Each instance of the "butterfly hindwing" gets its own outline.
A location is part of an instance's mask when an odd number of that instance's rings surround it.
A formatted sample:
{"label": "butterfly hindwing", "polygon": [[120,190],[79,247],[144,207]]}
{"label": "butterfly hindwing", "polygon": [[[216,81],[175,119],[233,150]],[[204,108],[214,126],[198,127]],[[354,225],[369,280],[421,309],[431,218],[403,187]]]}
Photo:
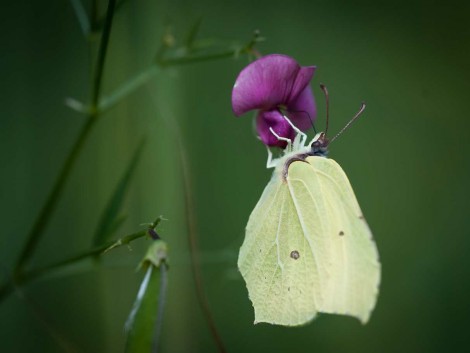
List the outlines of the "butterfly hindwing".
{"label": "butterfly hindwing", "polygon": [[[255,310],[255,323],[265,322],[290,326],[299,325],[309,321],[316,315],[315,296],[316,271],[314,265],[310,246],[300,230],[300,225],[287,183],[275,172],[248,221],[245,240],[241,248],[238,263],[239,268],[247,284],[249,295]],[[297,281],[298,275],[302,276],[302,281]]]}

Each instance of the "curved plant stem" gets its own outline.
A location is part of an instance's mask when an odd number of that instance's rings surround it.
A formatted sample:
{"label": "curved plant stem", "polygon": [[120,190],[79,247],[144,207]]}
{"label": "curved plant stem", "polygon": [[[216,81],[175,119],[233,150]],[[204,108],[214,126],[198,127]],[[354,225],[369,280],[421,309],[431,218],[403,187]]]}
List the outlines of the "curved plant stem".
{"label": "curved plant stem", "polygon": [[104,69],[104,65],[108,46],[115,6],[115,0],[109,0],[106,18],[102,36],[100,43],[96,68],[93,82],[92,93],[92,109],[84,126],[81,131],[64,164],[51,192],[50,193],[33,226],[29,234],[18,259],[15,268],[15,272],[16,276],[20,275],[26,263],[32,256],[44,233],[44,231],[56,207],[70,173],[74,165],[91,130],[98,118],[97,107],[100,95]]}
{"label": "curved plant stem", "polygon": [[207,298],[204,291],[200,266],[199,249],[198,249],[196,225],[192,195],[192,191],[190,171],[187,155],[183,142],[178,133],[177,139],[179,147],[184,183],[185,206],[186,216],[186,220],[188,231],[188,238],[190,250],[191,266],[195,283],[198,300],[204,315],[219,352],[223,353],[227,352],[221,337],[218,331],[213,317],[210,308]]}

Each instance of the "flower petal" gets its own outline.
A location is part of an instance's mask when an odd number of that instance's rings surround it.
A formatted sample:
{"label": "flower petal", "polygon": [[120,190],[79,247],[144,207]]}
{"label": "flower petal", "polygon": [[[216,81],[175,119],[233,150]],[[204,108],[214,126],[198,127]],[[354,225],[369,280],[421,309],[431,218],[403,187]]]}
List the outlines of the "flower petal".
{"label": "flower petal", "polygon": [[309,129],[315,121],[317,113],[316,106],[313,94],[310,86],[308,84],[296,99],[288,107],[288,115],[290,119],[296,127],[303,131],[305,131]]}
{"label": "flower petal", "polygon": [[315,66],[310,66],[306,67],[301,67],[297,75],[289,96],[285,102],[288,107],[294,102],[296,101],[299,96],[305,89],[309,84],[312,79],[315,72],[316,68]]}
{"label": "flower petal", "polygon": [[274,136],[270,130],[271,127],[280,137],[284,137],[293,140],[295,136],[295,131],[278,110],[271,110],[269,111],[261,111],[258,113],[256,123],[259,136],[264,144],[268,146],[275,146],[285,148],[287,144],[285,141],[280,141]]}
{"label": "flower petal", "polygon": [[255,61],[242,70],[237,79],[233,88],[232,95],[232,106],[234,114],[239,116],[252,109],[270,110],[280,105],[285,105],[291,95],[294,85],[297,96],[304,89],[308,81],[304,82],[308,75],[308,70],[302,73],[301,77],[298,78],[298,74],[301,70],[300,66],[293,58],[279,54],[270,54]]}

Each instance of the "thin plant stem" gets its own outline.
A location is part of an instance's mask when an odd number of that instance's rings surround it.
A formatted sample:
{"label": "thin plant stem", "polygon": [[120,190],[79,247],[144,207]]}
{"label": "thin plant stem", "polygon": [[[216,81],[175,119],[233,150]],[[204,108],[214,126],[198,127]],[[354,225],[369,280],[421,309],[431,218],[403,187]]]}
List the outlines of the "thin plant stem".
{"label": "thin plant stem", "polygon": [[16,268],[15,272],[21,272],[26,262],[32,255],[42,237],[44,231],[49,221],[52,214],[57,206],[57,202],[64,188],[66,182],[81,150],[94,124],[95,120],[91,115],[87,120],[80,133],[61,170],[52,190],[49,195],[34,224],[30,232],[16,264]]}
{"label": "thin plant stem", "polygon": [[[194,205],[193,205],[190,169],[186,149],[182,138],[180,129],[176,119],[172,119],[165,115],[159,114],[163,116],[168,125],[173,132],[177,144],[177,148],[179,152],[183,178],[183,188],[185,208],[185,217],[188,235],[188,244],[189,242],[191,268],[195,286],[198,302],[213,338],[220,353],[226,353],[227,351],[217,328],[204,290],[200,266],[200,259],[197,238],[196,218],[194,212]],[[155,110],[159,113],[159,108],[153,99],[150,100],[154,103]]]}
{"label": "thin plant stem", "polygon": [[155,229],[163,218],[160,216],[145,230],[143,230],[127,235],[117,240],[108,241],[103,244],[88,250],[82,252],[62,260],[22,273],[6,282],[0,287],[0,302],[15,289],[16,286],[23,285],[60,268],[62,268],[86,259],[102,255],[113,249],[129,244],[133,241],[146,236],[150,229]]}
{"label": "thin plant stem", "polygon": [[99,100],[101,91],[105,61],[108,50],[109,45],[109,41],[111,30],[114,14],[116,0],[109,0],[108,5],[102,36],[99,47],[98,54],[97,64],[95,72],[92,90],[92,102],[91,100],[92,107],[96,109],[98,105]]}
{"label": "thin plant stem", "polygon": [[189,164],[185,147],[179,133],[177,139],[179,147],[183,176],[185,201],[185,213],[188,232],[188,238],[190,250],[191,267],[196,287],[196,291],[198,300],[214,340],[220,353],[225,353],[227,352],[221,337],[216,326],[204,289],[200,267],[200,262],[197,238],[196,218],[194,212],[194,208],[192,194],[191,178]]}
{"label": "thin plant stem", "polygon": [[99,48],[97,64],[94,77],[92,91],[92,110],[73,147],[67,158],[55,183],[29,234],[18,259],[15,268],[15,276],[20,276],[27,261],[30,259],[43,236],[45,228],[49,222],[52,215],[56,208],[59,199],[73,167],[76,163],[77,158],[81,151],[84,144],[88,137],[91,130],[98,118],[98,112],[96,108],[99,100],[100,95],[105,61],[109,40],[114,12],[115,0],[109,0],[106,19]]}
{"label": "thin plant stem", "polygon": [[138,73],[116,89],[112,93],[105,97],[100,101],[99,108],[100,112],[104,112],[110,109],[124,98],[152,79],[160,70],[156,65],[152,65]]}
{"label": "thin plant stem", "polygon": [[97,256],[102,255],[112,249],[126,245],[135,240],[143,237],[147,235],[147,230],[143,230],[138,232],[130,234],[116,241],[107,242],[101,245],[77,254],[69,258],[41,267],[35,269],[25,273],[20,277],[22,285],[24,283],[45,275],[57,269],[65,267],[85,259],[88,258]]}
{"label": "thin plant stem", "polygon": [[146,68],[132,77],[100,101],[98,108],[100,112],[106,111],[113,107],[124,98],[148,82],[161,71],[161,69],[172,66],[184,65],[194,63],[234,57],[238,55],[255,53],[253,46],[257,43],[258,39],[256,33],[253,38],[244,46],[241,48],[237,48],[217,53],[195,56],[183,56],[163,59],[158,53],[154,64]]}
{"label": "thin plant stem", "polygon": [[229,58],[237,55],[249,53],[250,52],[248,48],[243,48],[241,49],[236,49],[228,50],[223,52],[197,56],[186,56],[178,57],[163,59],[159,61],[159,65],[163,67],[170,66],[174,66],[195,63],[205,61],[209,61]]}

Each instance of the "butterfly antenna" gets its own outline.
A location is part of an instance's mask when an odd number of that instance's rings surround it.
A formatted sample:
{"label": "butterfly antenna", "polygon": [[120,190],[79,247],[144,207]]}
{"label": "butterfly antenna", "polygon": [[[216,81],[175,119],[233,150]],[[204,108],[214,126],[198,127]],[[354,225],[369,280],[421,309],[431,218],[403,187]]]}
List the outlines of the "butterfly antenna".
{"label": "butterfly antenna", "polygon": [[326,136],[328,131],[329,125],[329,96],[328,91],[325,85],[321,83],[320,86],[325,96],[326,104],[326,121],[325,136]]}
{"label": "butterfly antenna", "polygon": [[364,111],[366,106],[365,102],[362,102],[359,110],[353,118],[330,140],[330,144],[332,142],[339,136],[347,129],[348,129],[351,124],[355,121],[356,121],[363,112]]}
{"label": "butterfly antenna", "polygon": [[307,111],[300,110],[298,111],[289,111],[287,112],[294,113],[302,113],[307,115],[313,129],[316,135],[317,132],[316,129],[314,125],[314,123],[310,115]]}
{"label": "butterfly antenna", "polygon": [[307,111],[301,111],[301,112],[306,114],[308,117],[312,127],[316,135],[316,130],[314,124],[314,123],[310,115]]}

